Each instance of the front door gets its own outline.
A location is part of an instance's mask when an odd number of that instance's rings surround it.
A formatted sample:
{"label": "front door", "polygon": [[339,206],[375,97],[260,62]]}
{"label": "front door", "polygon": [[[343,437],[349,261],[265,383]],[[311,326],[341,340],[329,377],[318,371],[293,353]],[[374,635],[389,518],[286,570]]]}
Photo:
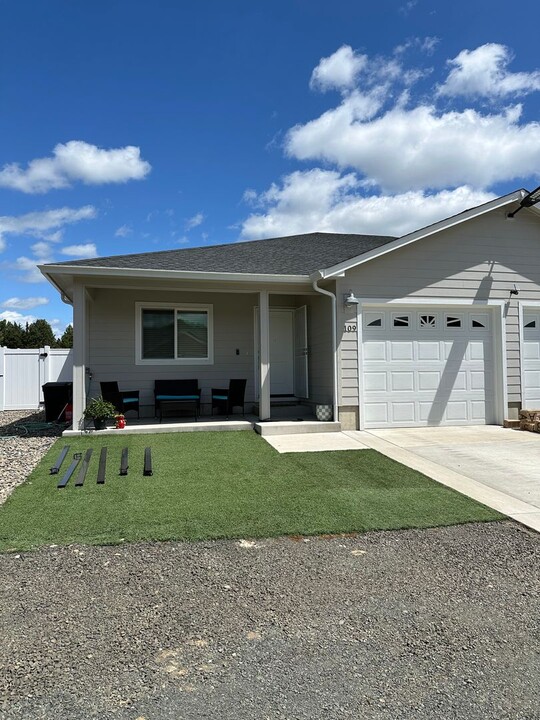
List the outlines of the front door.
{"label": "front door", "polygon": [[294,395],[294,341],[293,322],[294,314],[292,310],[270,309],[270,393],[274,396]]}

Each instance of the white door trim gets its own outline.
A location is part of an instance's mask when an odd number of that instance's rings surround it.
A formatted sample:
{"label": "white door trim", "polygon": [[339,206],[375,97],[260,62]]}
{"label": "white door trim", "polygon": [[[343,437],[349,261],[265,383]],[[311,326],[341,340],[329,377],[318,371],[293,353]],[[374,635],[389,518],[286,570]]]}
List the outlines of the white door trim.
{"label": "white door trim", "polygon": [[363,349],[363,317],[364,307],[383,306],[391,304],[396,305],[410,305],[416,307],[461,307],[469,309],[474,306],[493,310],[494,330],[493,336],[494,348],[495,419],[498,424],[503,424],[508,404],[506,347],[506,325],[505,310],[507,306],[507,301],[501,300],[480,301],[473,299],[405,297],[407,298],[360,298],[356,317],[357,331],[358,376],[359,406],[359,430],[365,430],[363,406],[364,402],[363,376],[364,372]]}

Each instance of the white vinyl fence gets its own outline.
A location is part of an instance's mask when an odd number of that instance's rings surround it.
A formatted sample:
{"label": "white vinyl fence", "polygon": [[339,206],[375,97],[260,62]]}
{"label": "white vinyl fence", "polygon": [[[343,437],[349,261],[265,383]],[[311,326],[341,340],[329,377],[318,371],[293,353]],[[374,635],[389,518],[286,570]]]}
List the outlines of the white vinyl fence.
{"label": "white vinyl fence", "polygon": [[47,346],[40,349],[11,349],[0,347],[0,410],[38,409],[43,401],[42,385],[48,382],[72,382],[73,364],[72,350],[64,349],[52,349]]}

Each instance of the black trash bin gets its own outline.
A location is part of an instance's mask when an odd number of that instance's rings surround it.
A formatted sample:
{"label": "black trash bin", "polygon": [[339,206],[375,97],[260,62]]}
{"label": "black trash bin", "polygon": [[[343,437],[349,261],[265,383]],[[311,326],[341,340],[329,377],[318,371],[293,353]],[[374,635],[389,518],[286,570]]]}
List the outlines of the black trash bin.
{"label": "black trash bin", "polygon": [[65,409],[66,405],[72,403],[72,382],[48,382],[42,386],[45,408],[45,418],[47,422],[53,422],[57,420],[61,421],[65,420]]}

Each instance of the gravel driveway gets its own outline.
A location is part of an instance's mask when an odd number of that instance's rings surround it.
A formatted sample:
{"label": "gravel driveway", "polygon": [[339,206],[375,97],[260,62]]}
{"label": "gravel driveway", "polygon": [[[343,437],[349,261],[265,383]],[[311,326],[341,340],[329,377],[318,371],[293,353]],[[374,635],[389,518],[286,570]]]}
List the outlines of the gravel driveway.
{"label": "gravel driveway", "polygon": [[419,531],[372,533],[355,537],[178,543],[139,544],[111,547],[49,547],[32,553],[0,555],[0,717],[29,719],[232,720],[436,719],[531,720],[540,718],[539,536],[508,521]]}

